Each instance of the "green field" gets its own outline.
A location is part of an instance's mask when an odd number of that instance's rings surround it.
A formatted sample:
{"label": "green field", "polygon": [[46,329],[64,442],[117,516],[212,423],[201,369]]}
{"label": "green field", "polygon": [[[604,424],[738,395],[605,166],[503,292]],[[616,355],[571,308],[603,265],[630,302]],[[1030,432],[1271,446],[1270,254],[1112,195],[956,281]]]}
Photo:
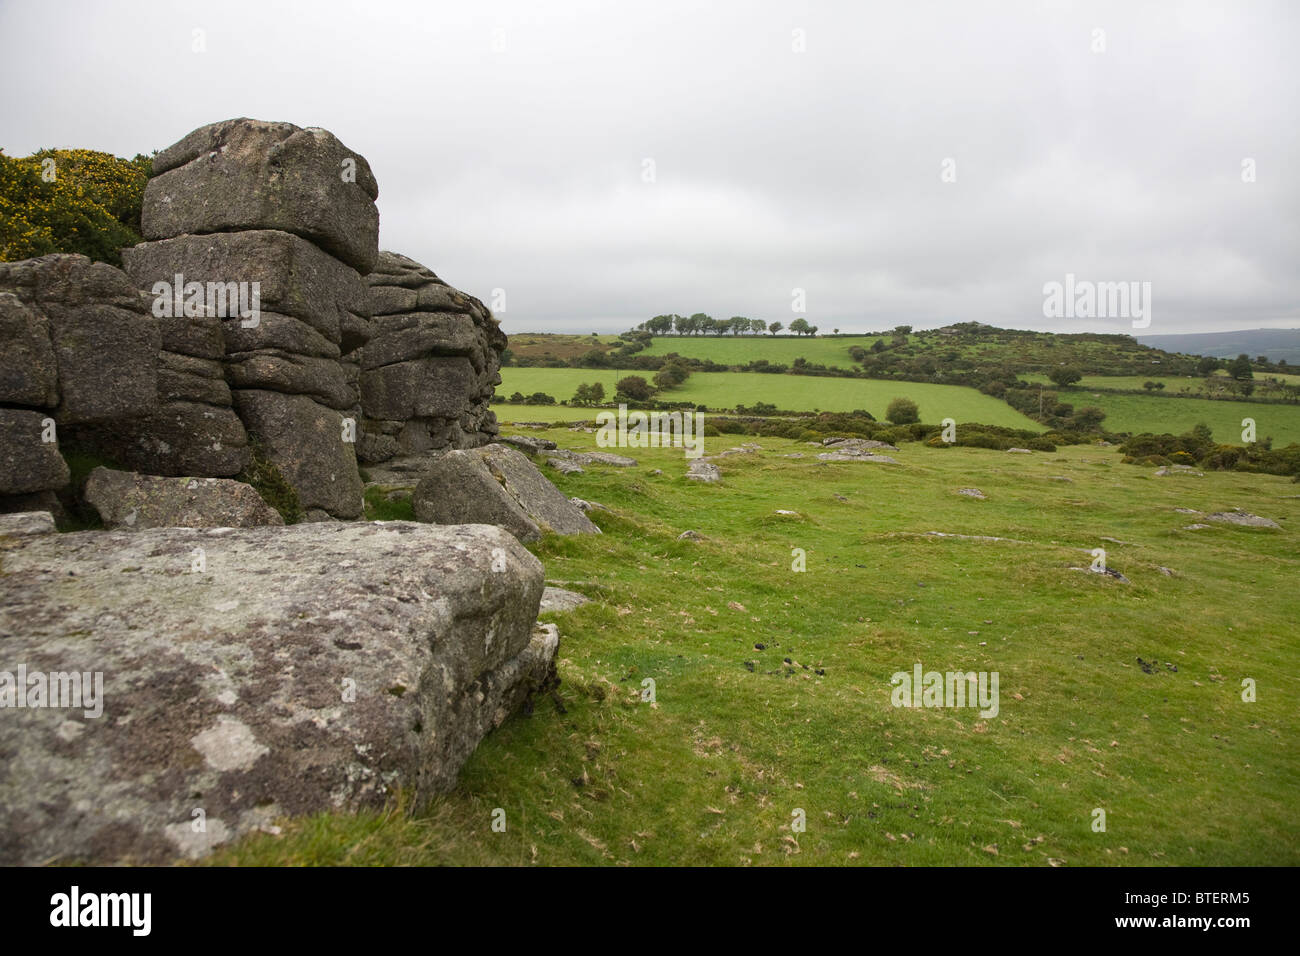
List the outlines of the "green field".
{"label": "green field", "polygon": [[[900,395],[917,401],[922,421],[936,423],[948,416],[960,423],[971,422],[1043,431],[1042,427],[1003,402],[971,388],[923,383],[751,373],[695,373],[682,386],[661,394],[666,401],[690,401],[717,410],[765,402],[790,410],[850,411],[863,408],[882,421],[889,402]],[[517,391],[526,395],[541,391],[563,402],[571,397],[579,384],[600,381],[611,399],[616,381],[634,372],[607,370],[520,368],[510,367],[501,369],[502,384],[497,387],[497,395],[509,395]],[[562,417],[540,407],[534,409],[515,406],[507,412],[498,407],[498,415],[530,420],[557,420]],[[590,417],[596,412],[586,409],[580,417]]]}
{"label": "green field", "polygon": [[[1043,431],[1043,427],[997,399],[970,388],[907,382],[748,373],[695,373],[681,387],[662,394],[669,400],[691,401],[717,410],[764,401],[789,410],[847,411],[864,408],[883,421],[888,402],[902,395],[917,401],[923,421],[934,423],[948,416],[959,422],[974,422]],[[1103,427],[1112,432],[1184,433],[1200,422],[1208,425],[1221,443],[1241,443],[1242,418],[1253,417],[1259,440],[1271,436],[1278,447],[1300,440],[1300,406],[1109,393],[1075,388],[1060,391],[1061,398],[1078,406],[1095,405],[1108,412]],[[504,368],[497,394],[545,392],[562,401],[569,398],[580,383],[600,381],[612,397],[615,381],[631,372],[609,370]],[[596,410],[546,406],[506,406],[495,406],[499,420],[549,421],[591,418]]]}
{"label": "green field", "polygon": [[847,352],[854,345],[868,349],[880,336],[807,337],[800,338],[761,336],[657,336],[641,355],[665,355],[675,352],[684,357],[706,359],[725,365],[743,365],[752,361],[766,360],[774,364],[791,364],[795,358],[802,357],[811,363],[850,369],[855,364]]}
{"label": "green field", "polygon": [[1271,436],[1278,447],[1300,441],[1300,406],[1185,398],[1172,398],[1088,391],[1084,389],[1068,389],[1059,391],[1060,399],[1078,406],[1093,405],[1103,408],[1108,413],[1103,425],[1108,431],[1138,433],[1145,432],[1183,434],[1199,423],[1207,423],[1220,443],[1242,444],[1242,419],[1248,417],[1255,419],[1258,440]]}
{"label": "green field", "polygon": [[[1185,376],[1175,377],[1154,374],[1124,376],[1086,375],[1077,383],[1077,387],[1088,388],[1141,390],[1147,381],[1164,382],[1166,393],[1176,393],[1186,389],[1194,391],[1204,379],[1202,376]],[[1288,384],[1300,384],[1300,375],[1273,373],[1260,373],[1256,378],[1256,382],[1262,382],[1266,379],[1276,378]],[[1024,380],[1035,383],[1050,384],[1050,380],[1045,373],[1027,373],[1020,376]],[[1220,370],[1215,377],[1227,378],[1227,373]]]}
{"label": "green field", "polygon": [[[639,466],[566,476],[541,466],[565,494],[600,502],[601,535],[546,539],[535,547],[549,582],[586,593],[594,603],[558,617],[562,712],[546,697],[487,736],[464,769],[459,787],[420,814],[325,815],[282,823],[283,833],[253,837],[216,855],[214,864],[1078,865],[1300,865],[1297,694],[1300,488],[1285,478],[1228,472],[1172,479],[1120,462],[1118,450],[1083,446],[1029,455],[904,444],[894,465],[817,462],[808,444],[761,438],[762,451],[720,458],[724,481],[712,486],[687,481],[680,451],[638,448]],[[999,714],[982,718],[975,709],[894,707],[890,675],[925,668],[999,673]],[[1283,531],[1216,525],[1185,531],[1197,518],[1174,508],[1216,511],[1235,507],[1275,518]],[[595,435],[558,429],[540,433],[566,447],[594,450]],[[1097,547],[1128,582],[1085,572]],[[1257,702],[1242,701],[1246,678],[1257,681]],[[655,681],[655,703],[639,699],[646,678]],[[806,551],[806,572],[791,569],[795,548]],[[734,443],[728,436],[708,440],[709,455]],[[973,485],[989,496],[983,502],[955,493]],[[1105,833],[1091,828],[1097,808],[1107,812]],[[505,832],[490,826],[497,807],[505,811]],[[932,531],[1008,540],[934,537]],[[791,827],[798,810],[806,816],[806,832]],[[690,528],[704,540],[678,540]]]}
{"label": "green field", "polygon": [[[1130,390],[1142,390],[1146,381],[1164,382],[1166,393],[1176,393],[1185,389],[1196,389],[1204,379],[1200,377],[1175,377],[1154,374],[1150,375],[1122,376],[1085,375],[1074,387],[1084,388]],[[1042,384],[1055,389],[1046,373],[1027,373],[1020,376],[1023,380],[1036,384]]]}

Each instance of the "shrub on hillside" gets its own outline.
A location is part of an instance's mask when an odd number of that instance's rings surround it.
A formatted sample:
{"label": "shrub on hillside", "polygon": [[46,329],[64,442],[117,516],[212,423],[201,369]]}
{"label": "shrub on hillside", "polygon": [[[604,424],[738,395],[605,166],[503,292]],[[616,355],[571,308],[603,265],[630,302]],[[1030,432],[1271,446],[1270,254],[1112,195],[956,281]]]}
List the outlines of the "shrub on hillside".
{"label": "shrub on hillside", "polygon": [[889,422],[896,425],[901,425],[919,422],[919,410],[916,402],[904,397],[899,397],[890,402],[885,416]]}
{"label": "shrub on hillside", "polygon": [[1077,382],[1082,379],[1082,374],[1077,368],[1069,367],[1058,367],[1049,372],[1048,378],[1059,387],[1066,387]]}
{"label": "shrub on hillside", "polygon": [[653,390],[648,382],[642,376],[628,376],[619,380],[616,384],[616,398],[629,401],[647,401],[653,396]]}

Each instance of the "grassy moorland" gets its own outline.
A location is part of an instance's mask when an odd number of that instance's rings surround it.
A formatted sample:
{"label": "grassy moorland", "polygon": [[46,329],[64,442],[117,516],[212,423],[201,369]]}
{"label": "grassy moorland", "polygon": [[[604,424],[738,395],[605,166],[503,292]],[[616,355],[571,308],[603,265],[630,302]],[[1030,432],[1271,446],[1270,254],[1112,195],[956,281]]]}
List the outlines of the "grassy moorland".
{"label": "grassy moorland", "polygon": [[[948,416],[960,422],[973,422],[1042,431],[1043,427],[999,400],[968,387],[877,380],[724,372],[692,374],[684,384],[660,394],[665,401],[687,401],[713,408],[728,408],[765,402],[782,409],[798,410],[845,411],[865,409],[882,421],[888,405],[895,397],[908,397],[917,402],[923,420],[937,422]],[[569,399],[581,383],[601,382],[609,396],[613,396],[615,382],[633,372],[609,370],[529,368],[502,368],[502,384],[497,387],[497,395],[544,392],[563,402]],[[533,409],[516,406],[507,410],[498,407],[498,417],[534,418],[538,420],[558,420],[551,407]],[[587,408],[581,417],[590,417],[596,413]]]}
{"label": "grassy moorland", "polygon": [[[560,627],[561,712],[546,698],[487,737],[466,766],[458,788],[419,814],[326,815],[283,823],[281,835],[250,838],[217,855],[216,864],[861,864],[1112,865],[1300,864],[1299,769],[1291,743],[1300,732],[1298,655],[1300,489],[1286,478],[1224,471],[1170,479],[1122,462],[1116,449],[1082,445],[1033,455],[902,445],[897,465],[817,462],[815,447],[761,438],[762,451],[720,458],[723,482],[706,486],[685,480],[686,461],[673,449],[634,450],[640,466],[565,476],[541,467],[565,493],[600,502],[602,535],[546,539],[535,547],[550,582],[586,593],[593,603],[555,618]],[[889,677],[918,663],[929,669],[998,672],[1001,709],[988,719],[969,709],[893,708]],[[1175,509],[1211,512],[1235,507],[1275,518],[1282,531],[1213,524]],[[541,432],[567,448],[594,449],[595,435],[561,429]],[[1085,571],[1097,547],[1128,582]],[[806,572],[791,570],[795,548],[806,551]],[[1257,701],[1241,699],[1246,678],[1257,681]],[[1106,832],[1093,832],[1094,809],[1106,810]],[[655,703],[639,698],[646,678],[655,681]],[[490,827],[497,807],[507,815],[504,833]],[[806,814],[806,831],[792,828],[796,809]],[[732,443],[709,438],[709,455]],[[978,487],[987,501],[956,493]],[[678,539],[689,528],[703,540]]]}

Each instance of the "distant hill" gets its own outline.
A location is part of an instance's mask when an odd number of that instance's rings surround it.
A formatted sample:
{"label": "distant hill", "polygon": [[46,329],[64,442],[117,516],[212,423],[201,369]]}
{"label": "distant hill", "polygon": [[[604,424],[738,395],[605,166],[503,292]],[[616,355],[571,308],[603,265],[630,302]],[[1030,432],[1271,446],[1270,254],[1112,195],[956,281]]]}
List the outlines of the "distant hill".
{"label": "distant hill", "polygon": [[1273,361],[1285,360],[1289,364],[1300,364],[1300,328],[1294,329],[1262,329],[1175,335],[1156,335],[1136,336],[1141,344],[1169,352],[1232,358],[1244,353],[1253,358],[1263,354]]}

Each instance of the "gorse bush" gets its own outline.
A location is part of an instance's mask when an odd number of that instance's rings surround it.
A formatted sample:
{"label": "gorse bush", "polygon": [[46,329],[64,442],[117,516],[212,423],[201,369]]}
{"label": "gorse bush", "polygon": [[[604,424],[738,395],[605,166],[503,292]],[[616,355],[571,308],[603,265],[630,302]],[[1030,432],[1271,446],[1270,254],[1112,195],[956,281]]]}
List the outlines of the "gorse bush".
{"label": "gorse bush", "polygon": [[95,260],[121,266],[120,249],[141,242],[140,220],[144,188],[152,169],[152,158],[138,155],[130,161],[92,150],[43,150],[24,158],[11,158],[0,153],[0,261],[14,261],[54,253],[78,253]]}
{"label": "gorse bush", "polygon": [[1213,439],[1209,428],[1202,424],[1182,435],[1162,434],[1144,434],[1132,437],[1120,447],[1125,463],[1145,465],[1194,464],[1210,470],[1231,470],[1300,477],[1300,444],[1293,443],[1281,449],[1273,449],[1271,439],[1240,446],[1216,443]]}

